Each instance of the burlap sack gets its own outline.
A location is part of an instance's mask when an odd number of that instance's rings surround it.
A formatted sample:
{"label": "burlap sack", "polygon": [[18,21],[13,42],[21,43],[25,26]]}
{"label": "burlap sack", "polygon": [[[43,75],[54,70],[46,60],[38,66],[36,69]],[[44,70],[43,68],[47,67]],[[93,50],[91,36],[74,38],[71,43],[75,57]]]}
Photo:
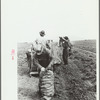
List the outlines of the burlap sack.
{"label": "burlap sack", "polygon": [[39,90],[41,94],[42,97],[52,97],[54,94],[54,75],[53,71],[49,70],[48,70],[44,72],[40,72],[40,76],[39,85]]}

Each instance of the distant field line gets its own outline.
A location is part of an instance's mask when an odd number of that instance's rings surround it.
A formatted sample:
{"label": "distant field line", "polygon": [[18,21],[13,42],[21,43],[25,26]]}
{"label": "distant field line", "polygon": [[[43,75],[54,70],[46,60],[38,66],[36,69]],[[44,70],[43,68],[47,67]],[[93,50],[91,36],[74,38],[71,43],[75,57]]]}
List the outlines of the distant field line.
{"label": "distant field line", "polygon": [[72,47],[77,49],[80,50],[81,50],[88,53],[93,53],[91,54],[96,55],[96,53],[86,50],[78,48],[79,47]]}

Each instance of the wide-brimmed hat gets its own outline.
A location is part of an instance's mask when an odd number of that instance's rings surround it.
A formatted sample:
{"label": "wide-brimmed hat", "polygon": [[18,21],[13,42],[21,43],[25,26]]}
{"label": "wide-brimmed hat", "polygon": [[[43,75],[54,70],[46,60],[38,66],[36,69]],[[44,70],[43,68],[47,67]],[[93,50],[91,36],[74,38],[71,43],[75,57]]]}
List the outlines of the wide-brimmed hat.
{"label": "wide-brimmed hat", "polygon": [[68,40],[69,39],[66,35],[64,38],[64,39]]}
{"label": "wide-brimmed hat", "polygon": [[67,42],[68,42],[68,38],[69,39],[66,35],[65,37],[60,38],[62,39]]}

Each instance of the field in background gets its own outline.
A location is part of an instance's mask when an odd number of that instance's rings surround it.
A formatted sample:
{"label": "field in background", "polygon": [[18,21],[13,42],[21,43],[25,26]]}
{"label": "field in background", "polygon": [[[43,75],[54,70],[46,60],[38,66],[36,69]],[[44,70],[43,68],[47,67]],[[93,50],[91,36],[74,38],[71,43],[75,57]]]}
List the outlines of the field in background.
{"label": "field in background", "polygon": [[[69,64],[66,66],[62,64],[54,67],[55,83],[55,95],[53,99],[54,100],[96,100],[96,52],[95,54],[96,49],[96,45],[94,41],[90,40],[85,40],[87,41],[75,41],[73,45],[72,51],[72,55],[69,58]],[[18,53],[17,51],[18,59],[18,80],[18,100],[39,100],[38,87],[38,81],[39,81],[38,77],[31,77],[30,79],[28,72],[28,66],[25,53],[30,47],[30,44],[32,43],[22,43],[18,44]],[[58,45],[54,43],[52,47],[55,52],[55,56],[61,57],[62,48],[56,46]]]}
{"label": "field in background", "polygon": [[80,41],[73,41],[73,46],[84,50],[90,51],[96,53],[96,40],[82,40]]}

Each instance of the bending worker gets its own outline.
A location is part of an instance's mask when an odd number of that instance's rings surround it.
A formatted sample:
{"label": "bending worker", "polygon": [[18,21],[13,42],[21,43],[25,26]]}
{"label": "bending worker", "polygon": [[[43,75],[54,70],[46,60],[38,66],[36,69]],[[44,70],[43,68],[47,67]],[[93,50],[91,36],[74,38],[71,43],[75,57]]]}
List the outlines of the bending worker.
{"label": "bending worker", "polygon": [[57,59],[52,56],[50,48],[48,48],[47,49],[46,44],[43,43],[38,41],[36,44],[35,52],[36,51],[32,56],[31,54],[31,57],[33,62],[36,67],[37,65],[37,67],[39,74],[39,92],[41,96],[41,100],[51,100],[52,96],[53,98],[54,92],[54,76],[53,69],[53,65],[58,63],[59,62],[58,59]]}

